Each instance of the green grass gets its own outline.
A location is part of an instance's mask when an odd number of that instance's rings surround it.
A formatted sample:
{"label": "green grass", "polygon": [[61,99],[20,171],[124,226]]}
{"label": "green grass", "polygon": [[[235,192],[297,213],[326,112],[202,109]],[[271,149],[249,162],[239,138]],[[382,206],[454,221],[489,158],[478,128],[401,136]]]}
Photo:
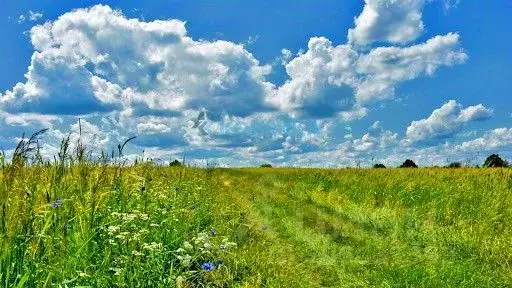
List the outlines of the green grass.
{"label": "green grass", "polygon": [[[512,287],[512,169],[273,169],[265,168],[243,169],[197,169],[178,167],[158,167],[148,164],[125,167],[79,161],[71,165],[54,164],[29,167],[3,164],[0,176],[0,287]],[[203,263],[211,263],[216,267],[211,271],[203,270]]]}

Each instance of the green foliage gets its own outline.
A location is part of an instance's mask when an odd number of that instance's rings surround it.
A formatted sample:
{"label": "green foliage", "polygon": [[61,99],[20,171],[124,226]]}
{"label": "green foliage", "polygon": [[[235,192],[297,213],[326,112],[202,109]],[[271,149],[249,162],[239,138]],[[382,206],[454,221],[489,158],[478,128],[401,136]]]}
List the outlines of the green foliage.
{"label": "green foliage", "polygon": [[418,167],[415,162],[409,159],[406,159],[403,164],[400,165],[399,168],[416,168]]}
{"label": "green foliage", "polygon": [[512,283],[512,246],[512,171],[487,169],[290,169],[197,169],[186,167],[162,167],[143,162],[130,166],[104,161],[93,162],[76,160],[84,153],[74,153],[68,140],[64,140],[58,158],[51,164],[15,164],[2,162],[0,174],[0,287],[505,287]]}
{"label": "green foliage", "polygon": [[459,162],[454,162],[450,163],[448,166],[447,164],[447,168],[461,168],[462,166],[463,165]]}
{"label": "green foliage", "polygon": [[380,163],[377,163],[373,165],[373,168],[380,169],[386,168],[386,167],[385,165]]}
{"label": "green foliage", "polygon": [[272,165],[267,163],[265,164],[260,165],[261,168],[272,168]]}
{"label": "green foliage", "polygon": [[173,167],[181,167],[182,165],[182,163],[178,160],[176,159],[168,164],[170,165],[168,166]]}
{"label": "green foliage", "polygon": [[493,154],[489,156],[488,156],[485,161],[483,165],[483,167],[489,168],[493,168],[508,167],[508,163],[504,160],[497,154]]}

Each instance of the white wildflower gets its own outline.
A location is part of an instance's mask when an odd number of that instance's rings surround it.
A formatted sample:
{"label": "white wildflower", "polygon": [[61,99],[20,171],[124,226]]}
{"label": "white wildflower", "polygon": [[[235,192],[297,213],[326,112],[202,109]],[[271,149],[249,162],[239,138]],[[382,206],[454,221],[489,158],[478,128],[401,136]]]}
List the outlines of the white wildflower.
{"label": "white wildflower", "polygon": [[109,226],[107,229],[109,235],[113,235],[120,231],[120,227],[118,226]]}
{"label": "white wildflower", "polygon": [[187,241],[186,240],[183,244],[183,247],[188,250],[192,250],[193,248],[193,246]]}
{"label": "white wildflower", "polygon": [[190,263],[192,259],[192,257],[191,256],[187,254],[188,255],[181,256],[177,256],[177,258],[181,261],[182,265],[186,266],[190,265]]}

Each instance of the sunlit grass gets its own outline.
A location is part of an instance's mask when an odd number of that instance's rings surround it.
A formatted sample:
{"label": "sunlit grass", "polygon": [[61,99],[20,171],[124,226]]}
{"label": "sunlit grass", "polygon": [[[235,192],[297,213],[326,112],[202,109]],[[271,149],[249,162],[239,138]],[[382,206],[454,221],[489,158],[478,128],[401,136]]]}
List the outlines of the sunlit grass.
{"label": "sunlit grass", "polygon": [[285,287],[506,287],[512,284],[512,171],[508,169],[289,169],[260,168],[248,169],[197,169],[181,167],[161,167],[146,163],[128,166],[103,162],[90,162],[82,160],[33,165],[3,162],[0,177],[1,212],[0,231],[0,286],[11,287]]}

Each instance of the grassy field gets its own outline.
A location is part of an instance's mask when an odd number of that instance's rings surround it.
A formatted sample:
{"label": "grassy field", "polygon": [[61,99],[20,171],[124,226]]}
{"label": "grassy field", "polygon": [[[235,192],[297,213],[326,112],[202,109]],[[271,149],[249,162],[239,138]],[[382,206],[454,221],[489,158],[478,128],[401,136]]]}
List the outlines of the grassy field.
{"label": "grassy field", "polygon": [[198,169],[175,167],[156,167],[147,163],[123,168],[113,166],[82,162],[71,165],[57,164],[29,167],[3,165],[0,180],[1,219],[0,224],[0,286],[5,287],[512,287],[512,169],[280,169],[268,168],[246,169]]}

